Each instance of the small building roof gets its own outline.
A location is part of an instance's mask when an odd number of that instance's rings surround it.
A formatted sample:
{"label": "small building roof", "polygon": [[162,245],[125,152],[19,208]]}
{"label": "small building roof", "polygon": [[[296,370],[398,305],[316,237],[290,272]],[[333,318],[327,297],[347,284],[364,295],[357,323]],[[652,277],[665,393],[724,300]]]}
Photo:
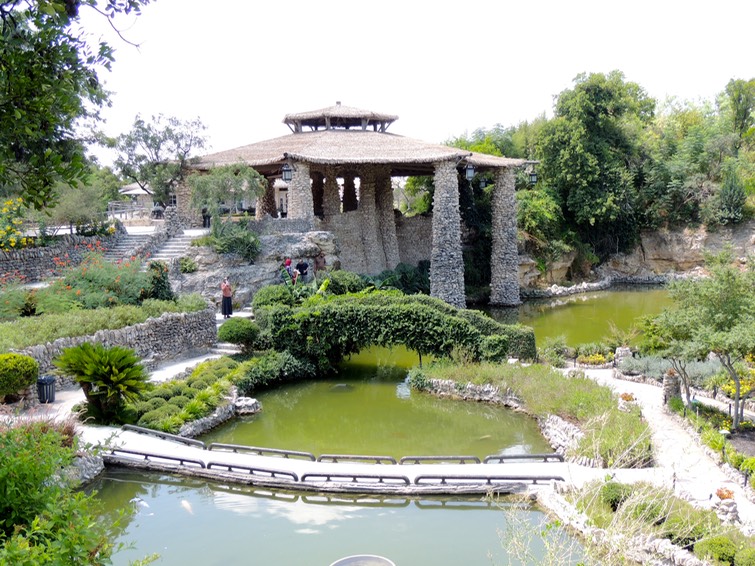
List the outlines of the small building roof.
{"label": "small building roof", "polygon": [[305,126],[314,131],[322,129],[355,129],[379,131],[384,132],[393,121],[398,120],[398,116],[380,113],[342,105],[339,100],[336,105],[316,110],[298,113],[288,114],[284,117],[283,123],[287,124],[294,133],[302,132]]}

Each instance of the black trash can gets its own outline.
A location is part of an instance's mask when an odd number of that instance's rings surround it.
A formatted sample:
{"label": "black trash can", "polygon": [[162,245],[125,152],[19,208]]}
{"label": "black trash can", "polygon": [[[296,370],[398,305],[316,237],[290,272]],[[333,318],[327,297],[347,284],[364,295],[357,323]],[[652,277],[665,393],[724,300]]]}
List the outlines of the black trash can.
{"label": "black trash can", "polygon": [[40,376],[37,381],[38,397],[40,403],[53,403],[55,400],[55,377],[48,375],[46,376]]}

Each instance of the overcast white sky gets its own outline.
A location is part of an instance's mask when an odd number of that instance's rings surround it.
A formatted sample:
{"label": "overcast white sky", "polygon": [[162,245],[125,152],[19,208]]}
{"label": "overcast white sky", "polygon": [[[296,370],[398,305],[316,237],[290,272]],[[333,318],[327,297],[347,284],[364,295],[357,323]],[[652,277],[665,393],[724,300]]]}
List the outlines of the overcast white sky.
{"label": "overcast white sky", "polygon": [[186,120],[199,117],[206,126],[210,153],[288,134],[290,130],[281,121],[286,114],[342,104],[400,116],[389,132],[438,143],[481,127],[508,126],[552,112],[554,95],[573,86],[573,77],[582,72],[608,72],[616,68],[662,102],[668,95],[695,101],[712,100],[731,78],[749,79],[755,76],[753,37],[754,0],[641,0],[619,2],[608,0],[468,0],[464,2],[401,0],[212,0],[154,0],[139,17],[117,21],[126,38],[141,45],[138,49],[123,43],[90,14],[82,13],[87,30],[103,29],[102,37],[117,48],[112,72],[101,74],[113,94],[112,107],[104,112],[106,133],[114,136],[128,131],[137,113],[147,117],[160,113]]}

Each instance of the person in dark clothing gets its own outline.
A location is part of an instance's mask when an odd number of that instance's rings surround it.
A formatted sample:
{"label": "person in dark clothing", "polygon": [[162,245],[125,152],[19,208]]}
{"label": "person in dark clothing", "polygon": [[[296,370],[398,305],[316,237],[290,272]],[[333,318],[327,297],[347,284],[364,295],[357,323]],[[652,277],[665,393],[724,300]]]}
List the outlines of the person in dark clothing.
{"label": "person in dark clothing", "polygon": [[221,284],[222,301],[221,306],[221,312],[224,318],[230,318],[232,314],[232,288],[229,282],[227,276]]}
{"label": "person in dark clothing", "polygon": [[296,264],[295,269],[298,273],[298,280],[300,277],[301,282],[306,282],[307,278],[309,264],[302,259]]}

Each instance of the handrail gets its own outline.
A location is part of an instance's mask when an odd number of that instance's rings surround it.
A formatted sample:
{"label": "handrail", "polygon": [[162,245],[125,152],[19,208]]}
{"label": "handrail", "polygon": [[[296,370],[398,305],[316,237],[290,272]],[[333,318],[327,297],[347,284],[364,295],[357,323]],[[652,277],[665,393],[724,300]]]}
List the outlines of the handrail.
{"label": "handrail", "polygon": [[377,480],[380,484],[397,481],[409,486],[411,482],[407,476],[399,475],[366,474],[354,473],[338,473],[320,472],[318,473],[307,473],[302,475],[301,480],[303,482],[317,478],[324,478],[326,482],[332,482],[332,478],[347,479],[351,479],[354,484],[360,480],[365,479]]}
{"label": "handrail", "polygon": [[479,464],[481,463],[479,458],[475,456],[404,456],[399,461],[400,465],[410,464],[431,463],[457,463],[464,464],[468,462]]}
{"label": "handrail", "polygon": [[272,478],[276,479],[279,477],[287,477],[291,479],[295,482],[299,481],[298,475],[293,472],[260,467],[248,466],[241,464],[211,461],[206,464],[207,470],[219,467],[221,467],[230,472],[234,472],[236,470],[243,470],[248,471],[250,475],[254,475],[258,476],[264,474]]}
{"label": "handrail", "polygon": [[483,461],[486,464],[494,462],[503,463],[507,460],[541,460],[545,462],[552,460],[563,462],[565,457],[561,454],[555,453],[550,453],[548,454],[528,454],[506,455],[493,455],[485,457]]}
{"label": "handrail", "polygon": [[187,458],[179,456],[172,456],[141,451],[137,451],[118,448],[109,448],[111,456],[116,456],[116,452],[126,454],[141,456],[143,456],[145,461],[149,461],[150,458],[173,461],[178,461],[182,466],[188,463],[195,464],[202,468],[206,468],[205,463],[199,459]]}
{"label": "handrail", "polygon": [[125,424],[120,428],[125,431],[129,431],[158,437],[167,440],[169,440],[200,448],[205,451],[206,447],[204,442],[197,440],[184,437],[177,435],[129,424]]}
{"label": "handrail", "polygon": [[531,481],[534,485],[539,481],[548,481],[552,480],[561,481],[565,481],[563,477],[554,475],[550,476],[514,475],[448,475],[441,474],[437,475],[420,475],[415,478],[414,484],[419,485],[422,483],[438,483],[441,485],[448,485],[450,481],[460,485],[473,482],[478,483],[483,482],[490,486],[495,482],[514,482]]}
{"label": "handrail", "polygon": [[373,462],[376,464],[381,464],[384,462],[395,465],[397,464],[395,458],[388,456],[373,456],[351,455],[327,454],[323,454],[317,458],[317,462],[326,462],[339,463],[339,461],[362,462]]}
{"label": "handrail", "polygon": [[217,450],[229,450],[235,453],[244,452],[259,455],[270,455],[281,456],[284,458],[299,458],[312,461],[316,461],[315,456],[309,452],[305,452],[288,450],[248,446],[242,445],[218,443],[210,443],[207,447],[208,451]]}

